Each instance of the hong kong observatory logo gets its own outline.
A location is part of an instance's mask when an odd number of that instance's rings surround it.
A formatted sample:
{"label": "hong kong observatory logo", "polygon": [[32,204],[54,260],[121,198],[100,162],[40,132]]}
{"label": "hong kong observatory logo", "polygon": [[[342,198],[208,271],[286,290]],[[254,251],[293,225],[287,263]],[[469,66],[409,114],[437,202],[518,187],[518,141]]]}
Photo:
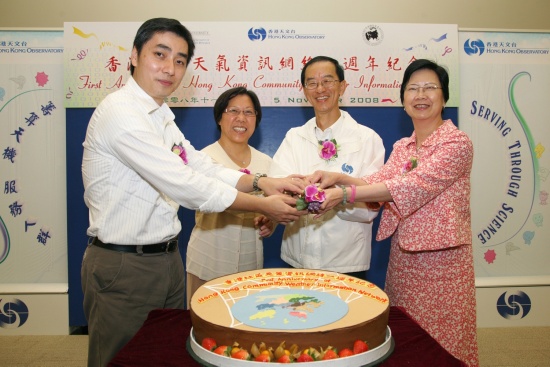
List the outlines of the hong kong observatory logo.
{"label": "hong kong observatory logo", "polygon": [[520,290],[515,292],[505,292],[499,297],[496,305],[498,313],[504,318],[514,320],[522,319],[529,314],[531,307],[531,301],[528,295]]}
{"label": "hong kong observatory logo", "polygon": [[19,299],[12,299],[10,300],[0,299],[0,327],[8,329],[15,329],[25,324],[27,320],[29,315],[29,311],[27,305]]}
{"label": "hong kong observatory logo", "polygon": [[260,27],[261,28],[255,28],[253,27],[248,30],[248,38],[253,41],[262,41],[266,39],[267,35],[267,33],[265,29]]}
{"label": "hong kong observatory logo", "polygon": [[471,56],[477,54],[480,56],[485,52],[485,45],[483,41],[479,39],[475,40],[473,40],[467,39],[464,44],[464,50],[467,55]]}

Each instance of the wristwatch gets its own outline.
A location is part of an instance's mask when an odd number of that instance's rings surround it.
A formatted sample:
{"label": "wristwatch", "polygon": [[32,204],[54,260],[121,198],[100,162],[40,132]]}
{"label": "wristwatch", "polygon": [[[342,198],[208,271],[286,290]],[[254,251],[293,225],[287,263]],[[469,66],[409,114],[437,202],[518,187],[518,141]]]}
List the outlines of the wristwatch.
{"label": "wristwatch", "polygon": [[261,189],[258,186],[258,182],[260,178],[265,177],[267,177],[267,174],[257,173],[256,173],[254,177],[253,184],[252,183],[253,188],[255,191],[259,191]]}

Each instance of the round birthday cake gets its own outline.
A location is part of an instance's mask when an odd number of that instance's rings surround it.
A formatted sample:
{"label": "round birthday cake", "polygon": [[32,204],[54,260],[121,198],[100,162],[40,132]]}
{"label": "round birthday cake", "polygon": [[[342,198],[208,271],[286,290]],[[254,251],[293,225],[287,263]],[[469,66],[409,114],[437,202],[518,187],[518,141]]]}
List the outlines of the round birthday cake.
{"label": "round birthday cake", "polygon": [[389,309],[389,299],[381,289],[368,281],[338,273],[318,270],[277,268],[257,270],[233,274],[215,279],[204,284],[193,296],[190,303],[193,337],[199,344],[206,338],[211,338],[219,345],[231,346],[237,344],[245,348],[263,344],[268,348],[277,348],[283,341],[288,346],[295,344],[301,349],[308,348],[326,349],[328,347],[339,349],[351,348],[358,339],[367,343],[369,350],[376,348],[387,341]]}

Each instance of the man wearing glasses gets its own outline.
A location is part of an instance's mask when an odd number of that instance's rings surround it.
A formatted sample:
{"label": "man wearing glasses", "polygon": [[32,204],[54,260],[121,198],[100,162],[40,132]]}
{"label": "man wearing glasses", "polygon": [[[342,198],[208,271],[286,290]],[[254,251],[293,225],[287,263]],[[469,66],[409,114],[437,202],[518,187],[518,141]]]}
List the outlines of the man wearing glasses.
{"label": "man wearing glasses", "polygon": [[[341,172],[357,178],[374,173],[383,165],[385,152],[382,140],[372,129],[358,123],[346,112],[339,109],[339,100],[346,90],[343,67],[335,59],[325,56],[316,56],[306,63],[301,73],[301,80],[305,96],[314,109],[315,116],[303,125],[289,130],[275,155],[270,171],[270,176],[285,177],[292,173],[306,175],[318,170]],[[364,203],[354,203],[354,187],[345,189],[344,202],[329,212],[316,218],[315,212],[305,215],[285,227],[280,257],[292,267],[300,268],[320,269],[344,273],[364,279],[370,266],[372,227],[372,222],[379,212],[369,210]]]}

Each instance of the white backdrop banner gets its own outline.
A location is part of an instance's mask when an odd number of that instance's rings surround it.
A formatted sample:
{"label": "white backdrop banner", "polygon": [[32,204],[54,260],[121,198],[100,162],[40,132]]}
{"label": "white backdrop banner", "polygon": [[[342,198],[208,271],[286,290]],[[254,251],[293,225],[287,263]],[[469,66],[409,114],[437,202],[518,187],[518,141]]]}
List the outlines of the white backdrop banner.
{"label": "white backdrop banner", "polygon": [[63,90],[63,33],[59,31],[0,31],[0,144],[2,152],[0,163],[0,175],[3,188],[0,198],[0,290],[8,284],[68,283],[67,248],[65,111],[63,104],[65,97]]}
{"label": "white backdrop banner", "polygon": [[[309,23],[185,22],[185,26],[192,32],[196,45],[195,55],[179,88],[166,101],[170,106],[201,107],[213,106],[217,96],[227,89],[243,85],[257,93],[263,106],[309,106],[303,94],[300,78],[302,67],[312,56],[325,55],[337,59],[345,69],[345,76],[348,87],[340,105],[353,107],[384,106],[400,106],[399,90],[403,72],[409,63],[419,58],[429,58],[446,66],[450,71],[452,91],[449,106],[458,107],[458,31],[456,25],[360,23]],[[66,107],[94,107],[109,93],[123,86],[129,74],[129,59],[134,37],[141,23],[65,23],[65,77]]]}
{"label": "white backdrop banner", "polygon": [[459,113],[461,129],[467,132],[473,141],[475,150],[472,177],[472,225],[476,276],[481,284],[492,285],[491,278],[507,279],[503,285],[550,284],[550,268],[547,263],[550,258],[550,232],[548,224],[550,209],[548,201],[550,163],[546,149],[550,143],[550,126],[547,115],[550,92],[550,33],[464,32],[460,32],[461,96]]}

